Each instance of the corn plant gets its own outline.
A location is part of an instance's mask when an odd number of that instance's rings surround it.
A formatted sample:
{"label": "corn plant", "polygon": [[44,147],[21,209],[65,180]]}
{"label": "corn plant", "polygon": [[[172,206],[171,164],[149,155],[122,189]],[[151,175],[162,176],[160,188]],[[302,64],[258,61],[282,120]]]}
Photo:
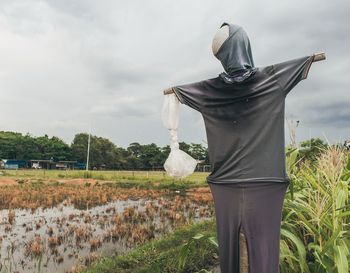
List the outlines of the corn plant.
{"label": "corn plant", "polygon": [[[299,171],[295,172],[295,163],[292,158],[287,164],[292,172],[293,184],[293,197],[288,196],[288,191],[285,199],[281,234],[280,257],[281,273],[301,272],[314,273],[349,273],[350,228],[349,195],[350,173],[350,162],[343,150],[336,146],[325,148],[314,166],[307,162],[303,163]],[[296,158],[294,153],[291,157]]]}

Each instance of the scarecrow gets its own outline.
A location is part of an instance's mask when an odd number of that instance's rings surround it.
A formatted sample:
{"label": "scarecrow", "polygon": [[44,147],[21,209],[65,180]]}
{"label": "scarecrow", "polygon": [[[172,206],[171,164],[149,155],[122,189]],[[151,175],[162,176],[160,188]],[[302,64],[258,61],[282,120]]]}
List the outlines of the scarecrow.
{"label": "scarecrow", "polygon": [[171,87],[163,91],[165,95],[162,111],[163,124],[168,128],[171,136],[171,151],[164,165],[168,174],[174,177],[186,177],[194,171],[197,163],[191,156],[179,149],[177,134],[179,103],[184,104],[201,113],[204,120],[208,146],[208,154],[212,170],[206,179],[213,196],[216,217],[220,267],[222,273],[240,273],[240,235],[245,238],[248,257],[249,273],[279,273],[279,254],[280,232],[284,196],[290,183],[290,179],[285,169],[285,143],[284,128],[285,100],[290,91],[302,80],[307,78],[310,67],[313,62],[325,59],[325,53],[317,53],[296,58],[266,66],[255,67],[250,42],[247,34],[241,26],[224,22],[215,35],[212,44],[213,55],[222,63],[224,71],[216,77],[196,82]]}

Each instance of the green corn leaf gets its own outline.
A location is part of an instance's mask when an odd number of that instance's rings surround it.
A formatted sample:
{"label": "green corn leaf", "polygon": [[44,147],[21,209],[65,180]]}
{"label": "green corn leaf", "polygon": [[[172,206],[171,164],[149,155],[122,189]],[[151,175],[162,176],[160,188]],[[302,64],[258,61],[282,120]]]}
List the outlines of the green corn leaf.
{"label": "green corn leaf", "polygon": [[216,237],[210,237],[208,238],[210,243],[216,247],[218,248],[218,242]]}
{"label": "green corn leaf", "polygon": [[343,245],[336,245],[334,246],[335,256],[335,263],[338,270],[337,272],[340,273],[348,273],[349,271],[349,267],[346,255],[347,252]]}
{"label": "green corn leaf", "polygon": [[350,157],[348,157],[347,164],[346,165],[346,169],[350,171]]}
{"label": "green corn leaf", "polygon": [[339,228],[334,231],[333,232],[332,236],[328,239],[326,243],[323,247],[323,249],[321,253],[321,255],[326,255],[326,252],[330,250],[335,243],[338,238],[341,237],[338,235],[341,235],[341,231]]}
{"label": "green corn leaf", "polygon": [[198,240],[204,237],[204,235],[200,233],[199,233],[192,237],[193,239]]}
{"label": "green corn leaf", "polygon": [[350,178],[350,171],[345,171],[345,173],[341,176],[341,180],[346,181],[348,181]]}
{"label": "green corn leaf", "polygon": [[281,229],[281,235],[284,236],[294,243],[295,247],[296,246],[299,257],[299,261],[300,265],[301,273],[305,272],[310,273],[309,269],[307,265],[306,258],[306,252],[305,247],[303,243],[299,238],[289,231],[284,229]]}
{"label": "green corn leaf", "polygon": [[312,250],[319,252],[321,252],[321,248],[318,244],[314,243],[309,243],[307,247],[307,248],[309,251]]}

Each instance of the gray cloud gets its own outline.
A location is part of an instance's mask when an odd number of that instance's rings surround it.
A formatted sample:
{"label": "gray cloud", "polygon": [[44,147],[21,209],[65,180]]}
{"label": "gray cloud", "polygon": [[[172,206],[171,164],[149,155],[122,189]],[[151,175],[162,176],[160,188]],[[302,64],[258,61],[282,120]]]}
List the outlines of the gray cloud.
{"label": "gray cloud", "polygon": [[[70,143],[75,133],[88,130],[91,124],[93,133],[112,139],[118,146],[126,146],[132,142],[168,144],[168,132],[161,124],[160,111],[163,97],[162,90],[169,86],[197,81],[216,76],[222,71],[221,64],[211,55],[211,40],[216,30],[223,21],[240,24],[245,28],[251,40],[256,66],[263,66],[325,50],[327,61],[313,64],[307,79],[298,85],[288,96],[286,103],[286,117],[300,118],[301,124],[298,133],[300,139],[309,137],[310,130],[321,137],[324,133],[331,138],[350,137],[349,110],[350,97],[349,90],[350,78],[346,76],[350,65],[348,49],[350,44],[350,20],[348,14],[350,3],[338,0],[332,2],[306,1],[298,0],[291,2],[273,0],[265,1],[220,1],[188,1],[152,0],[140,6],[140,2],[104,1],[39,0],[35,1],[3,0],[0,4],[0,32],[2,39],[0,46],[0,130],[10,130],[37,135],[47,134],[59,136]],[[189,142],[203,142],[206,138],[204,124],[200,114],[181,104],[179,139]]]}
{"label": "gray cloud", "polygon": [[306,109],[306,121],[310,124],[321,125],[326,124],[337,129],[338,127],[349,126],[350,116],[350,108],[348,102],[339,100],[340,101],[328,102],[324,102],[321,104],[318,103],[309,105]]}

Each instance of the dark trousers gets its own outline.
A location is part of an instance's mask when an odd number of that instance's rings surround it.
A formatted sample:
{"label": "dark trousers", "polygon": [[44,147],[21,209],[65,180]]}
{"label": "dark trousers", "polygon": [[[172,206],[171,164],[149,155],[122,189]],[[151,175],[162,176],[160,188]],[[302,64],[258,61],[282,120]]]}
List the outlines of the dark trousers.
{"label": "dark trousers", "polygon": [[279,257],[280,233],[283,203],[286,191],[290,183],[266,182],[243,182],[232,184],[220,184],[208,183],[210,187],[213,197],[215,206],[215,213],[217,228],[217,234],[219,246],[219,257],[221,273],[240,273],[239,254],[239,236],[240,232],[244,233],[247,243],[249,269],[249,273],[279,273]]}

